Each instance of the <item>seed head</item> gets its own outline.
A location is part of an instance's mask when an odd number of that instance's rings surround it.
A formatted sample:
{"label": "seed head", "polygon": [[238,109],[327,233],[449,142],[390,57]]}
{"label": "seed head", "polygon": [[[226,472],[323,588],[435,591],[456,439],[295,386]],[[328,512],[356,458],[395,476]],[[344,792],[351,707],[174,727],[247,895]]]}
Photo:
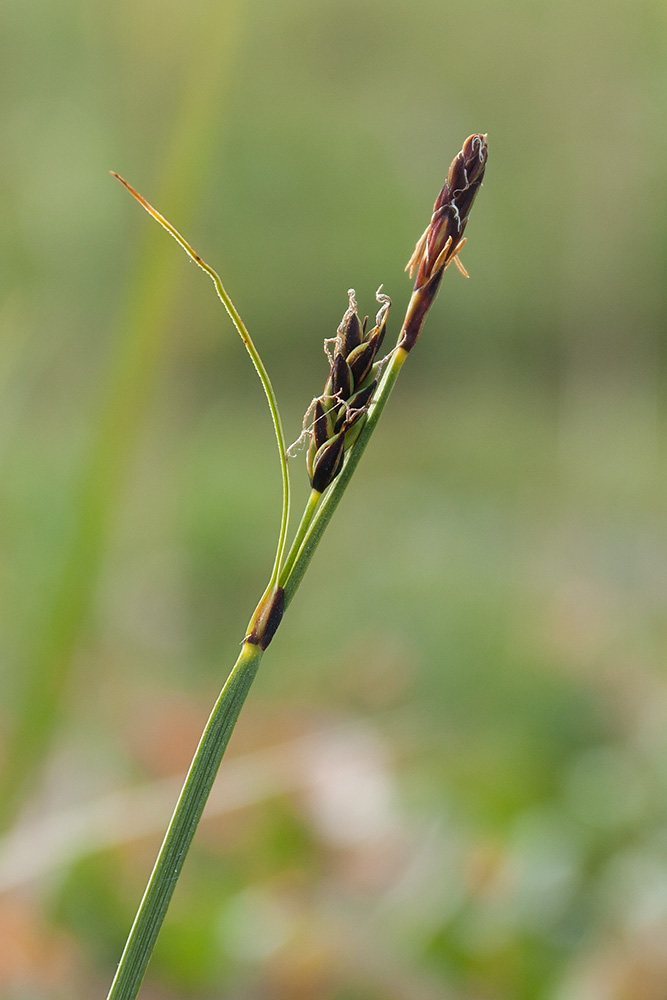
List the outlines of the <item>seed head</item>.
{"label": "seed head", "polygon": [[367,321],[360,322],[354,291],[349,291],[349,304],[333,341],[333,355],[329,354],[330,370],[323,395],[316,400],[309,410],[311,415],[310,444],[307,455],[307,470],[313,489],[322,492],[331,484],[342,468],[345,452],[352,444],[366,415],[376,387],[378,366],[374,364],[377,353],[383,341],[390,304],[389,298],[378,291],[377,298],[380,305],[374,328],[366,330]]}
{"label": "seed head", "polygon": [[488,154],[486,134],[472,134],[465,142],[450,166],[445,183],[435,203],[430,223],[418,244],[407,268],[411,276],[417,271],[415,289],[419,289],[442,273],[447,265],[455,258],[462,245],[463,235],[474,199],[482,183]]}
{"label": "seed head", "polygon": [[445,183],[436,200],[430,222],[417,244],[406,269],[412,278],[416,270],[416,280],[399,340],[399,347],[407,352],[411,350],[418,338],[428,311],[436,295],[445,269],[453,260],[466,277],[467,273],[457,257],[465,242],[463,235],[474,200],[483,180],[488,152],[486,134],[472,134],[465,142],[450,166]]}

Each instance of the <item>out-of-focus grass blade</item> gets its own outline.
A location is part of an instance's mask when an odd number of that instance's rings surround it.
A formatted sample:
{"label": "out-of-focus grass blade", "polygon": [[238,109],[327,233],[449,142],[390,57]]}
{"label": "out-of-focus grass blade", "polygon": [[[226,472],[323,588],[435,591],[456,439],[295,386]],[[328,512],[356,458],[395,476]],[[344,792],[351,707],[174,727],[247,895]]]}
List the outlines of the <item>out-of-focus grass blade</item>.
{"label": "out-of-focus grass blade", "polygon": [[[51,599],[22,668],[24,680],[13,728],[9,735],[0,782],[0,821],[9,823],[48,749],[57,726],[74,651],[87,617],[122,479],[141,423],[145,402],[163,345],[167,318],[172,311],[176,284],[175,271],[182,263],[158,232],[146,230],[127,297],[112,342],[116,345],[105,386],[100,391],[103,402],[72,506],[76,512],[75,528],[64,556]],[[193,42],[190,70],[180,112],[175,121],[158,189],[161,201],[176,207],[179,216],[186,219],[196,206],[208,153],[221,128],[221,101],[232,67],[238,23],[236,2],[223,4],[218,25],[206,19],[205,31],[197,33]]]}

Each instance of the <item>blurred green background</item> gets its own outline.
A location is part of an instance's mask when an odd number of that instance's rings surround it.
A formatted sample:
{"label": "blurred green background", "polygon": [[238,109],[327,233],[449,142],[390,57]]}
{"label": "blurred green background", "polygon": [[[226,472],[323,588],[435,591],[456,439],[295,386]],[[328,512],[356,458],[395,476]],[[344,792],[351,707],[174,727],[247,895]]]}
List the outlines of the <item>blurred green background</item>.
{"label": "blurred green background", "polygon": [[[455,153],[473,130],[489,132],[489,164],[462,256],[472,280],[449,271],[423,336],[252,690],[144,984],[145,1000],[663,1000],[667,993],[667,524],[665,518],[665,256],[667,248],[667,8],[662,0],[568,0],[512,3],[369,0],[190,1],[4,0],[0,46],[0,284],[0,635],[1,681],[0,995],[8,1000],[69,1000],[104,996],[191,753],[271,568],[281,489],[270,424],[259,383],[207,280],[106,172],[119,170],[168,216],[221,273],[271,371],[290,441],[327,375],[321,340],[334,334],[352,287],[371,316],[380,282],[393,298],[390,337],[398,330],[411,285],[402,271]],[[302,455],[293,462],[297,510],[306,495]]]}

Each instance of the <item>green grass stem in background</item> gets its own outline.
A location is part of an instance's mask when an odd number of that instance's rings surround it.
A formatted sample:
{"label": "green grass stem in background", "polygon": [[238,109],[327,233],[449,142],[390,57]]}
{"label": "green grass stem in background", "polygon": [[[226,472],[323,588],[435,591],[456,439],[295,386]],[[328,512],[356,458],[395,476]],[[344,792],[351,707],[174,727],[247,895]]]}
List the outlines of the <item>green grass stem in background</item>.
{"label": "green grass stem in background", "polygon": [[[168,317],[174,306],[176,261],[155,233],[148,233],[138,254],[128,300],[121,312],[107,384],[100,391],[103,402],[72,506],[74,511],[73,526],[43,622],[37,630],[22,670],[23,679],[13,729],[8,735],[0,781],[0,822],[7,826],[50,747],[57,725],[76,647],[86,623],[123,478],[141,423],[152,380],[163,346]],[[237,32],[234,6],[226,4],[217,23],[207,21],[205,32],[197,32],[192,41],[192,62],[196,61],[197,71],[190,73],[160,173],[160,198],[175,204],[186,219],[195,211],[206,174],[204,167],[219,133],[221,101],[232,69]]]}
{"label": "green grass stem in background", "polygon": [[283,478],[283,511],[276,558],[268,587],[250,620],[239,656],[213,709],[193,759],[109,991],[108,1000],[135,1000],[176,884],[232,732],[263,655],[280,624],[286,603],[292,599],[327,525],[374,430],[404,362],[418,338],[447,266],[457,261],[469,213],[483,179],[487,156],[486,135],[471,135],[453,161],[427,227],[407,267],[417,273],[415,284],[395,350],[386,358],[373,364],[383,337],[390,301],[378,293],[381,308],[374,329],[367,334],[359,319],[353,293],[334,342],[330,373],[324,392],[309,409],[304,422],[311,441],[307,463],[312,490],[283,569],[283,560],[289,508],[289,485],[282,428],[271,383],[245,327],[216,272],[203,261],[177,230],[122,178],[118,178],[150,214],[175,238],[185,251],[212,279],[220,298],[249,351],[267,396],[276,434]]}

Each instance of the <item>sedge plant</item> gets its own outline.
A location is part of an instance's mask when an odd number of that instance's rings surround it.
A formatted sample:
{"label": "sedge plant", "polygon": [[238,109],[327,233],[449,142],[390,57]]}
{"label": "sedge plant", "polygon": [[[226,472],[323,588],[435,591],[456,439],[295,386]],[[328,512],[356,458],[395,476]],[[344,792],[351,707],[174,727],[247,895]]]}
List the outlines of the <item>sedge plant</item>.
{"label": "sedge plant", "polygon": [[196,750],[123,951],[107,1000],[135,1000],[173,893],[232,732],[262,658],[300,584],[320,540],[373,433],[401,369],[417,341],[445,271],[452,262],[467,276],[459,257],[470,210],[483,179],[487,158],[487,136],[473,133],[451,163],[444,185],[436,200],[432,216],[405,269],[416,281],[394,349],[380,358],[391,303],[387,294],[376,292],[379,308],[373,328],[360,320],[353,290],[348,293],[350,302],[334,337],[324,342],[331,368],[322,395],[313,400],[304,418],[303,436],[308,440],[306,463],[311,490],[289,551],[290,485],[287,450],[278,406],[271,381],[253,341],[217,272],[203,260],[183,236],[122,177],[113,174],[208,276],[251,357],[266,395],[275,433],[282,477],[282,512],[276,553],[270,579],[249,621],[237,659],[212,710]]}

